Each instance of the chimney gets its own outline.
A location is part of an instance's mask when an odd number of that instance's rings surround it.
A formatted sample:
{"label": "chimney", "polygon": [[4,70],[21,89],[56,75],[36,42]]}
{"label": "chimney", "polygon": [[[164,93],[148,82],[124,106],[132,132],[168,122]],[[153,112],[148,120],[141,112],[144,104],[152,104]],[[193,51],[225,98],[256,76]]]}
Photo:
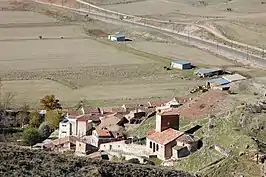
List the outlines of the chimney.
{"label": "chimney", "polygon": [[[161,114],[158,114],[157,112],[156,117],[156,130],[155,128],[156,132],[162,132],[162,119]],[[158,112],[160,113],[160,109]]]}
{"label": "chimney", "polygon": [[85,116],[85,111],[82,105],[81,108],[80,108],[83,116],[84,114]]}
{"label": "chimney", "polygon": [[98,107],[99,108],[97,108],[99,113],[103,115],[104,114],[104,110],[103,109]]}
{"label": "chimney", "polygon": [[127,107],[126,109],[125,103],[122,107],[124,110],[124,112],[127,112]]}

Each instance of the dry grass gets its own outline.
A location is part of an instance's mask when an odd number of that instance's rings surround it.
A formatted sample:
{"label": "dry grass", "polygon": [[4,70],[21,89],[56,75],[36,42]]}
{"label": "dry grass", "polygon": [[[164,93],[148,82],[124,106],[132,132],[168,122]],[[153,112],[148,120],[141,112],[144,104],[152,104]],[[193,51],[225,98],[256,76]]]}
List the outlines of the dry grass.
{"label": "dry grass", "polygon": [[190,61],[194,64],[212,65],[216,66],[218,65],[220,66],[225,65],[223,66],[230,65],[234,65],[230,62],[225,60],[214,55],[209,54],[201,50],[196,48],[192,48],[184,45],[178,44],[171,44],[157,43],[153,43],[151,46],[149,42],[136,42],[131,44],[134,48],[152,53],[170,58],[174,59],[172,60],[178,59]]}
{"label": "dry grass", "polygon": [[[3,92],[13,92],[15,95],[14,104],[21,104],[25,102],[35,105],[41,97],[46,94],[54,94],[58,96],[64,105],[72,105],[81,100],[93,100],[98,103],[110,100],[144,99],[158,97],[167,97],[185,93],[189,87],[193,87],[198,83],[194,81],[181,80],[182,73],[174,71],[166,71],[162,67],[169,64],[165,58],[139,51],[134,50],[123,44],[117,44],[109,42],[105,39],[98,41],[85,35],[83,31],[85,28],[89,32],[94,32],[98,29],[106,30],[105,34],[120,28],[125,29],[126,27],[113,25],[104,27],[102,23],[91,22],[87,22],[80,26],[66,22],[58,24],[53,21],[42,21],[42,14],[38,23],[34,21],[39,18],[37,14],[32,21],[22,21],[23,28],[17,24],[11,27],[3,26],[0,29],[2,41],[0,41],[0,46],[3,51],[0,55],[0,62],[2,69],[0,73],[0,77],[4,80],[4,85]],[[33,15],[23,12],[21,14],[26,20],[28,14],[30,19]],[[140,36],[143,31],[138,31],[133,36]],[[38,38],[40,35],[44,37],[43,41]],[[16,49],[16,52],[10,52],[11,48]],[[152,38],[155,35],[146,33]],[[7,23],[3,20],[3,24]]]}

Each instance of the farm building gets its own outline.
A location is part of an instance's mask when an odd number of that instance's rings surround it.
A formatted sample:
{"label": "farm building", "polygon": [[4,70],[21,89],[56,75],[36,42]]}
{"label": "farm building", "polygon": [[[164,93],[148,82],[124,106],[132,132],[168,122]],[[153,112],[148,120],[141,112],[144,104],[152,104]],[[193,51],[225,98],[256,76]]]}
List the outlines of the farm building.
{"label": "farm building", "polygon": [[226,85],[230,83],[230,82],[222,78],[218,78],[214,79],[207,81],[207,86],[212,87],[210,88],[215,87]]}
{"label": "farm building", "polygon": [[223,74],[223,70],[218,68],[199,68],[201,69],[197,69],[194,73],[196,75],[200,77],[211,77],[216,75],[220,75]]}
{"label": "farm building", "polygon": [[108,39],[110,39],[112,41],[125,41],[126,39],[125,40],[125,35],[118,32],[119,33],[117,33],[113,35],[108,35]]}
{"label": "farm building", "polygon": [[234,82],[242,80],[245,80],[247,78],[239,74],[234,74],[232,75],[226,75],[222,77],[224,79],[230,82]]}
{"label": "farm building", "polygon": [[186,61],[184,61],[176,60],[177,61],[173,61],[171,64],[171,68],[180,69],[180,70],[191,69],[192,67],[191,63]]}
{"label": "farm building", "polygon": [[215,86],[211,88],[214,90],[229,90],[230,88],[230,87],[227,83],[227,85]]}

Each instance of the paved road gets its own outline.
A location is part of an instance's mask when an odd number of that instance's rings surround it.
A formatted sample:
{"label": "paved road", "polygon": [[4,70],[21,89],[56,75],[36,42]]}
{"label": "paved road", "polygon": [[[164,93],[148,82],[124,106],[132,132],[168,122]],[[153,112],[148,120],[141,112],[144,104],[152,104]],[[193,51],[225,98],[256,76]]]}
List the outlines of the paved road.
{"label": "paved road", "polygon": [[266,60],[259,56],[252,55],[237,49],[229,47],[228,46],[201,39],[201,38],[193,36],[189,36],[186,34],[182,33],[178,33],[174,31],[167,29],[154,26],[134,21],[132,21],[129,19],[125,19],[121,20],[116,17],[111,16],[107,16],[106,14],[91,12],[93,11],[89,9],[87,10],[83,8],[83,9],[70,8],[65,6],[63,8],[62,6],[48,3],[44,3],[36,0],[34,1],[42,4],[51,5],[62,8],[67,9],[74,12],[79,13],[83,15],[87,15],[91,18],[110,23],[125,23],[143,28],[160,32],[168,35],[181,41],[183,41],[202,49],[211,51],[212,52],[226,57],[246,65],[250,65],[254,67],[266,69]]}

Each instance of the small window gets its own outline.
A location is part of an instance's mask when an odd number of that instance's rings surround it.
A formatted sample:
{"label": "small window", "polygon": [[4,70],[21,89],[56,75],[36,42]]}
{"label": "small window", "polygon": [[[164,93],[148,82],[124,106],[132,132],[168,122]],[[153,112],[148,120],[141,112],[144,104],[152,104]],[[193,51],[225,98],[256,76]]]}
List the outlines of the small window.
{"label": "small window", "polygon": [[120,148],[120,145],[118,145],[118,148]]}
{"label": "small window", "polygon": [[66,125],[64,124],[61,126],[66,127]]}
{"label": "small window", "polygon": [[160,150],[159,149],[159,145],[157,143],[156,147],[156,151]]}
{"label": "small window", "polygon": [[68,133],[66,131],[62,131],[62,133]]}

